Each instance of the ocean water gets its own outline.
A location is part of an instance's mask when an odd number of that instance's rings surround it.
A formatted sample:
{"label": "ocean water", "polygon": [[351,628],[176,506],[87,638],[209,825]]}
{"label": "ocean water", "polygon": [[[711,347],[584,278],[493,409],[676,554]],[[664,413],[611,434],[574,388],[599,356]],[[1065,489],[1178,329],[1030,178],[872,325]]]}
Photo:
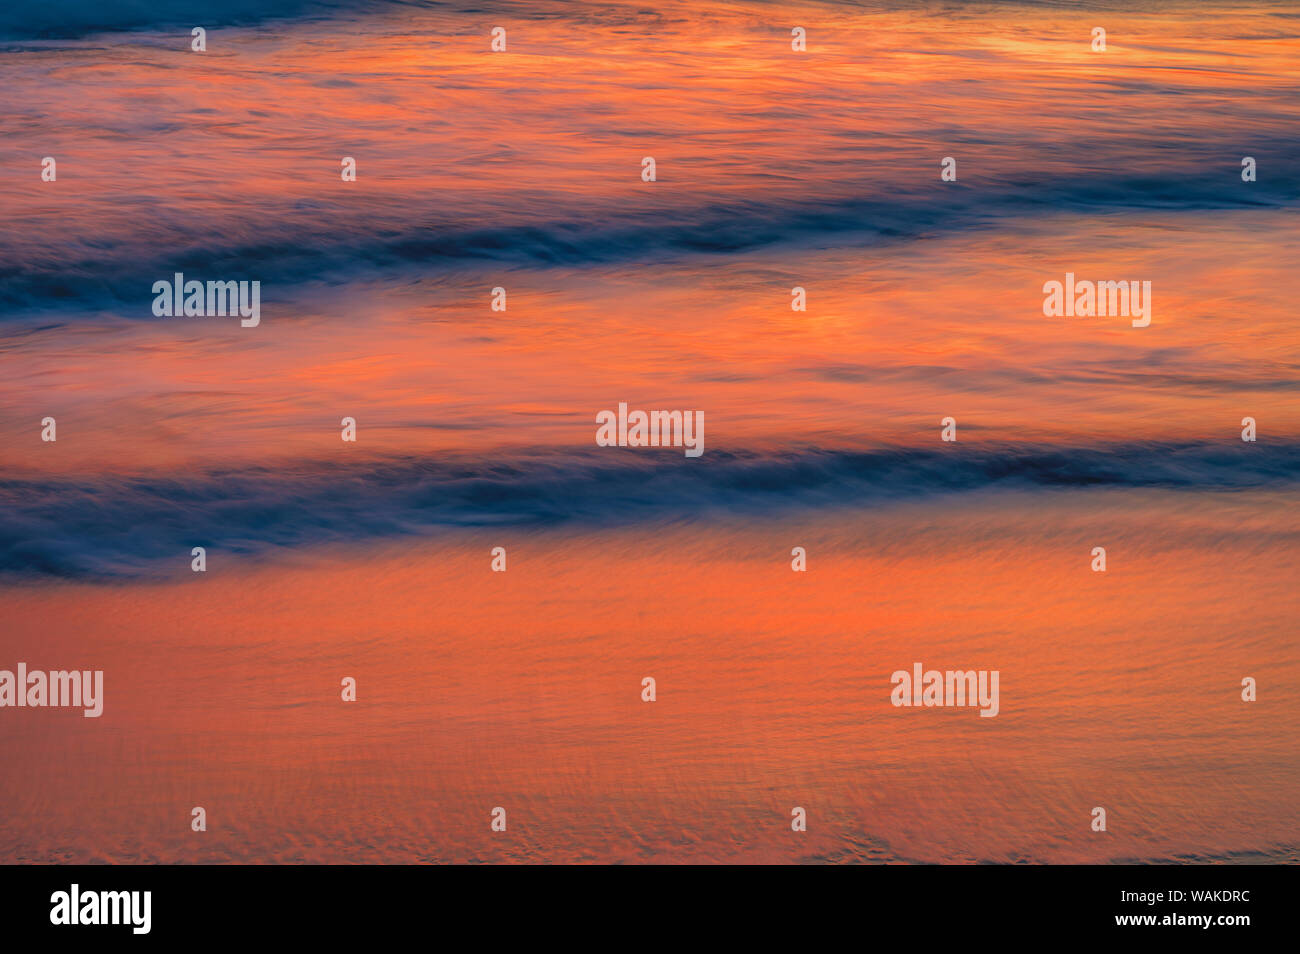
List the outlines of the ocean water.
{"label": "ocean water", "polygon": [[[1300,252],[1300,20],[1288,4],[550,4],[412,3],[233,5],[209,24],[207,52],[189,50],[192,7],[53,5],[50,13],[0,16],[0,168],[0,521],[0,668],[104,669],[106,711],[0,709],[0,861],[1297,862],[1300,353],[1294,310]],[[705,452],[596,447],[595,414],[618,407],[703,410]],[[892,706],[890,674],[924,666],[1001,672],[1000,712]],[[153,316],[154,281],[186,278],[261,281],[261,323]],[[1045,317],[1042,286],[1071,272],[1081,279],[1151,281],[1151,319]],[[207,547],[208,572],[190,572],[192,546]],[[39,180],[41,156],[57,157],[57,182]],[[340,157],[356,157],[358,181],[340,182]],[[190,831],[191,807],[207,809],[208,832]],[[808,29],[808,52],[790,51],[794,25]],[[957,182],[939,181],[943,156],[957,158]],[[790,831],[791,807],[808,810],[808,831]],[[507,52],[488,49],[495,25],[507,28]],[[357,702],[339,700],[342,677],[357,679]],[[507,808],[508,831],[488,830],[494,807]],[[1107,808],[1108,831],[1089,830],[1094,806]],[[1107,28],[1107,51],[1089,50],[1094,25]],[[1258,702],[1240,700],[1242,678],[1258,680]],[[807,549],[808,572],[790,571],[794,546]],[[43,417],[57,418],[57,442],[40,441]],[[952,416],[959,440],[940,441],[940,419]],[[1257,160],[1257,181],[1241,181],[1241,157]]]}

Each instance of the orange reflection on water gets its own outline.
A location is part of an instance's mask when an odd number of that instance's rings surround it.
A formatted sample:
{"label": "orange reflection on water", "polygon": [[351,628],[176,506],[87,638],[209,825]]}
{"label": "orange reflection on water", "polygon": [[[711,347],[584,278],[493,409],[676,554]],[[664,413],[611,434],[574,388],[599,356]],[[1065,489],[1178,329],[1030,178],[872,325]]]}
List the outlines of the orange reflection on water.
{"label": "orange reflection on water", "polygon": [[[494,534],[374,555],[252,570],[214,562],[206,577],[182,584],[121,587],[51,586],[12,595],[7,663],[104,669],[106,708],[99,721],[61,710],[9,710],[0,753],[6,762],[0,852],[12,859],[215,861],[652,860],[1104,861],[1182,857],[1295,862],[1295,685],[1300,666],[1292,639],[1296,525],[1267,497],[1222,502],[1095,494],[1029,514],[1010,496],[985,496],[977,506],[922,504],[830,522],[778,522],[769,533],[723,528],[586,537]],[[1000,670],[1000,714],[980,719],[975,709],[900,709],[889,705],[890,673],[913,666]],[[1105,575],[1089,571],[1089,544],[1106,540],[1112,564]],[[787,541],[808,547],[808,572],[791,572]],[[508,572],[490,572],[488,549],[508,545]],[[1240,702],[1241,676],[1258,678],[1260,702]],[[207,808],[209,832],[188,831],[189,809]],[[1093,806],[1108,808],[1110,832],[1088,830]],[[808,833],[789,831],[791,807],[809,810]],[[489,832],[489,811],[507,808],[508,833]],[[340,679],[357,678],[358,702],[340,701]],[[657,702],[640,701],[642,677],[657,679]],[[1155,531],[1182,525],[1181,543]]]}

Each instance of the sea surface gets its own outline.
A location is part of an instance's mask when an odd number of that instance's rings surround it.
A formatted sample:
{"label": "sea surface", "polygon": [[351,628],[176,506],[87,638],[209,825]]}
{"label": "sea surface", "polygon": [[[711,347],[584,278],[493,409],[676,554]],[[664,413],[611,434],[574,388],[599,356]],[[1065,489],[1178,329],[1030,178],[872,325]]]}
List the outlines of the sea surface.
{"label": "sea surface", "polygon": [[[1300,16],[1292,3],[577,3],[228,3],[58,3],[0,12],[0,670],[103,669],[104,716],[63,709],[0,709],[0,862],[1300,862],[1300,329]],[[704,451],[597,447],[595,414],[619,406],[704,411]],[[1000,710],[893,707],[890,676],[913,666],[1000,671]],[[1151,281],[1152,320],[1045,317],[1043,283],[1077,279]],[[261,281],[261,321],[153,315],[153,282],[186,279]],[[57,158],[57,181],[40,181],[42,157]],[[207,52],[190,50],[193,26],[207,28]],[[507,51],[490,51],[492,27],[507,29]],[[340,181],[343,156],[356,158],[357,182]],[[807,29],[807,52],[791,51],[792,27]],[[343,417],[357,420],[357,442],[339,440]],[[791,831],[791,808],[807,810],[808,831]]]}

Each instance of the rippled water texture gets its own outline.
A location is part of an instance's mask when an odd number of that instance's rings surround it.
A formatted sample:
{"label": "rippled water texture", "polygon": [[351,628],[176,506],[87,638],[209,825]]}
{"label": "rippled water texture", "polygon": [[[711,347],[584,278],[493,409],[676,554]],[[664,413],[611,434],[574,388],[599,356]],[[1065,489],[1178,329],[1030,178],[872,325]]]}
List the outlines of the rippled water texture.
{"label": "rippled water texture", "polygon": [[[0,861],[1297,862],[1300,479],[1300,226],[1300,15],[1285,3],[656,3],[235,3],[215,22],[194,3],[92,5],[65,0],[0,15],[0,669],[104,669],[105,712],[0,708]],[[596,447],[595,413],[618,406],[704,411],[705,454]],[[1001,672],[1001,712],[891,706],[890,674],[914,664]],[[1070,272],[1080,279],[1151,281],[1152,319],[1044,317],[1042,285]],[[221,317],[154,317],[154,281],[187,278],[261,281],[261,325]],[[191,547],[207,547],[207,573],[190,572]],[[507,52],[489,51],[491,27],[507,28]],[[493,807],[508,809],[508,831],[488,831]],[[807,28],[808,52],[791,52],[791,27]],[[808,832],[790,831],[791,807],[808,810]],[[208,832],[190,831],[191,807],[207,809]],[[1089,830],[1093,807],[1108,809],[1108,832]],[[942,157],[957,158],[957,182],[939,180]],[[508,572],[490,572],[494,546],[507,548]],[[341,157],[356,158],[358,181],[340,181]],[[357,702],[339,700],[342,677],[357,679]],[[40,181],[43,156],[57,158],[57,182]],[[207,26],[207,52],[189,49],[195,25]],[[794,546],[808,550],[807,573],[790,571]],[[940,419],[952,416],[959,441],[940,442]],[[355,445],[338,439],[346,416],[359,423]],[[57,418],[57,443],[40,440],[44,417]],[[657,679],[657,702],[640,701],[644,676]],[[1092,27],[1107,29],[1107,51],[1090,50]]]}

